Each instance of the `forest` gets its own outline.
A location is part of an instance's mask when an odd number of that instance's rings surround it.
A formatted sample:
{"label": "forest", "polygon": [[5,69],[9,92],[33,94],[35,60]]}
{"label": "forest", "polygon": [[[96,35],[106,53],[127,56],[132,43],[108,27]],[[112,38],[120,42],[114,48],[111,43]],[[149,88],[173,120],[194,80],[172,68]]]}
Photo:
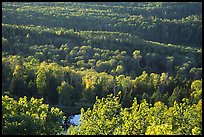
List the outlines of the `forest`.
{"label": "forest", "polygon": [[[58,135],[62,133],[66,135],[202,135],[202,2],[197,2],[2,2],[2,135]],[[62,119],[73,114],[80,114],[79,125],[72,125],[64,131],[62,124]]]}

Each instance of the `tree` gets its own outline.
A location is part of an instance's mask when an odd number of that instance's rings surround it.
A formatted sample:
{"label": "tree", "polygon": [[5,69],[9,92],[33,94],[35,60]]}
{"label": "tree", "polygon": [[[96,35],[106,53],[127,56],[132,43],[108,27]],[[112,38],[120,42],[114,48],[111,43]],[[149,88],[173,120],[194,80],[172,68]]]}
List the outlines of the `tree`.
{"label": "tree", "polygon": [[135,78],[135,80],[133,82],[133,86],[134,86],[136,91],[137,91],[138,94],[143,94],[145,92],[151,92],[149,88],[148,90],[148,84],[149,78],[147,73],[145,72],[147,71],[143,71],[142,73],[143,74]]}
{"label": "tree", "polygon": [[96,81],[97,83],[96,79],[97,81],[97,76],[92,75],[88,74],[82,77],[82,82],[84,86],[84,90],[82,92],[82,98],[87,100],[91,103],[94,103],[95,102],[96,92],[96,83],[97,85]]}
{"label": "tree", "polygon": [[2,134],[7,135],[55,135],[59,133],[63,130],[61,126],[62,112],[59,108],[55,108],[53,107],[49,110],[49,105],[41,103],[43,102],[43,98],[39,99],[36,99],[32,97],[29,101],[26,96],[22,97],[19,98],[19,100],[15,100],[6,95],[2,97]]}
{"label": "tree", "polygon": [[150,99],[151,104],[153,104],[158,101],[162,100],[162,95],[159,90],[156,90],[152,95]]}
{"label": "tree", "polygon": [[175,102],[180,102],[181,98],[180,92],[180,88],[177,86],[178,87],[174,88],[173,92],[169,98],[168,97],[168,102],[169,106],[173,106],[174,102],[177,101]]}
{"label": "tree", "polygon": [[167,59],[167,71],[170,75],[173,74],[173,66],[175,58],[172,56],[168,56]]}
{"label": "tree", "polygon": [[9,45],[8,39],[4,37],[2,37],[2,47],[3,51],[5,51],[9,50],[8,43]]}
{"label": "tree", "polygon": [[148,126],[147,131],[146,129],[145,135],[171,135],[172,133],[172,125],[165,124],[157,125],[152,124],[151,126]]}
{"label": "tree", "polygon": [[44,61],[46,59],[45,55],[41,52],[36,52],[34,56],[34,58],[39,59],[40,62]]}
{"label": "tree", "polygon": [[121,114],[123,122],[122,123],[122,127],[118,129],[118,130],[117,134],[128,135],[144,135],[145,131],[149,124],[147,120],[146,119],[148,115],[149,109],[148,103],[144,99],[141,104],[138,104],[137,100],[138,99],[134,98],[132,106],[123,110],[120,111],[122,111]]}
{"label": "tree", "polygon": [[193,80],[199,79],[202,78],[202,68],[196,68],[194,67],[189,70],[189,74],[192,76],[190,77],[194,79]]}
{"label": "tree", "polygon": [[46,65],[45,67],[46,64],[45,63],[41,63],[41,65],[38,70],[36,74],[37,75],[36,80],[36,85],[38,93],[41,97],[46,95],[47,91],[47,78],[45,69]]}
{"label": "tree", "polygon": [[116,69],[116,73],[119,74],[123,74],[124,70],[123,66],[119,65],[118,65]]}
{"label": "tree", "polygon": [[12,77],[12,72],[9,61],[8,62],[7,58],[2,58],[2,91],[5,91],[9,89],[10,84]]}
{"label": "tree", "polygon": [[65,106],[74,106],[74,102],[75,98],[73,96],[73,87],[66,82],[64,81],[62,81],[61,85],[57,87],[57,90],[59,94],[59,104]]}
{"label": "tree", "polygon": [[140,62],[142,58],[141,54],[140,56],[140,51],[139,50],[135,50],[133,53],[133,58],[136,59],[136,60],[138,64],[138,66],[140,66]]}
{"label": "tree", "polygon": [[182,103],[178,103],[175,101],[172,107],[166,106],[163,102],[159,101],[155,102],[153,107],[150,103],[149,105],[144,99],[139,105],[135,97],[131,107],[122,109],[124,108],[121,107],[119,93],[116,97],[111,94],[105,98],[99,99],[97,98],[95,103],[92,109],[88,108],[86,112],[82,108],[81,111],[80,123],[78,127],[71,126],[68,130],[68,134],[75,135],[107,135],[176,135],[180,135],[184,134],[186,135],[197,134],[201,134],[202,124],[202,99],[200,99],[198,103],[194,104],[190,103],[189,99],[185,98],[182,99]]}
{"label": "tree", "polygon": [[13,75],[10,86],[10,92],[13,94],[18,95],[22,95],[25,93],[24,89],[25,91],[24,86],[25,88],[23,76],[24,74],[24,70],[23,66],[19,65],[18,64],[15,68],[15,71],[14,69]]}
{"label": "tree", "polygon": [[191,86],[191,90],[193,91],[190,95],[192,99],[192,103],[197,103],[201,98],[202,100],[202,81],[200,80],[196,80],[192,82]]}
{"label": "tree", "polygon": [[68,134],[71,135],[75,134],[82,135],[109,135],[114,134],[115,131],[114,130],[115,128],[120,126],[120,120],[121,122],[120,113],[121,106],[119,103],[120,100],[112,95],[108,95],[107,98],[104,98],[100,99],[96,98],[96,101],[94,105],[92,111],[89,107],[85,113],[84,109],[81,109],[81,114],[79,128],[72,126],[68,129]]}
{"label": "tree", "polygon": [[146,100],[148,103],[150,101],[150,97],[149,96],[145,91],[142,95],[142,100]]}

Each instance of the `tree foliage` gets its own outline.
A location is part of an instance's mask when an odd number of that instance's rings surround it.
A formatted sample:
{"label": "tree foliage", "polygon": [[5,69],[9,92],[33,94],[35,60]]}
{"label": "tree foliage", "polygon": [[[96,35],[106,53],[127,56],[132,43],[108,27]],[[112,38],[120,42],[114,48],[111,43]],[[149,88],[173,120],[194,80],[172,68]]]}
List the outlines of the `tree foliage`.
{"label": "tree foliage", "polygon": [[95,103],[92,109],[89,108],[88,110],[81,109],[80,123],[78,127],[72,126],[68,129],[68,134],[75,135],[136,135],[188,135],[201,134],[202,124],[202,99],[200,99],[198,103],[194,104],[189,104],[189,99],[185,98],[182,99],[182,103],[178,104],[175,100],[173,107],[169,107],[160,101],[155,102],[154,105],[147,103],[145,99],[139,104],[135,98],[131,107],[129,108],[122,108],[120,102],[119,93],[116,97],[111,94],[105,98],[99,99],[97,98]]}
{"label": "tree foliage", "polygon": [[58,133],[62,131],[61,123],[62,115],[62,111],[58,108],[49,108],[49,105],[45,104],[43,104],[43,98],[39,99],[36,99],[32,97],[29,101],[26,96],[19,98],[19,100],[16,100],[6,95],[2,97],[2,134],[13,135],[43,135],[52,134],[56,135]]}
{"label": "tree foliage", "polygon": [[[200,117],[200,109],[202,98],[202,3],[198,2],[123,2],[48,2],[36,2],[32,3],[28,2],[2,2],[2,95],[9,95],[17,100],[25,96],[28,98],[43,98],[45,103],[62,108],[63,112],[70,114],[79,112],[80,108],[84,108],[83,113],[85,122],[81,131],[77,128],[71,127],[70,134],[148,134],[202,134],[202,127],[198,123],[203,120]],[[6,132],[12,129],[12,133],[19,131],[19,133],[40,133],[45,128],[53,128],[53,134],[56,127],[52,124],[52,120],[47,123],[50,127],[40,125],[32,130],[22,127],[17,123],[21,122],[23,126],[36,120],[27,115],[23,116],[19,114],[12,122],[12,126],[5,127]],[[11,112],[4,111],[3,115],[9,115]],[[117,113],[111,112],[117,108]],[[99,115],[102,112],[108,116]],[[15,113],[21,112],[19,108]],[[27,118],[27,123],[22,120]],[[107,95],[109,100],[104,99]],[[96,101],[95,108],[92,107]],[[50,131],[46,133],[41,134],[50,134]],[[89,119],[88,116],[95,120]],[[37,124],[29,124],[32,126]]]}

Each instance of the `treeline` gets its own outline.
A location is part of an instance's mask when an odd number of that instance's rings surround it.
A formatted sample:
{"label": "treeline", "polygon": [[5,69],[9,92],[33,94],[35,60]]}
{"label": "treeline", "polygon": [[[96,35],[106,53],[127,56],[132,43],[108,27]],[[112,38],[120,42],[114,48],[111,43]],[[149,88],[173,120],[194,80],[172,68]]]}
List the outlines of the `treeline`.
{"label": "treeline", "polygon": [[[144,99],[139,103],[135,97],[132,104],[129,108],[123,108],[121,104],[121,92],[118,92],[116,96],[110,94],[105,98],[98,99],[97,97],[92,109],[88,108],[87,110],[81,109],[80,123],[78,127],[71,126],[68,130],[68,135],[202,135],[202,81],[196,80],[191,85],[189,98],[183,98],[181,103],[174,101],[173,105],[168,107],[162,101],[158,101],[153,104],[149,103]],[[17,100],[6,95],[1,97],[2,98],[2,134],[13,135],[58,135],[62,133],[61,121],[63,113],[60,109],[51,107],[47,104],[43,104],[43,98],[37,99],[24,96],[23,98],[21,97]]]}
{"label": "treeline", "polygon": [[[183,3],[175,2],[133,2],[79,2],[35,2],[31,3],[27,2],[4,2],[2,5],[2,95],[10,95],[8,96],[2,96],[3,102],[3,128],[2,133],[6,134],[10,133],[15,134],[28,134],[56,134],[61,131],[61,127],[55,127],[44,119],[49,118],[58,126],[61,121],[51,119],[62,116],[61,111],[57,109],[50,112],[50,108],[46,106],[43,110],[39,109],[33,110],[31,106],[32,102],[38,102],[36,107],[46,104],[62,108],[67,107],[70,114],[73,108],[83,108],[80,129],[71,127],[68,134],[201,134],[202,126],[201,110],[202,98],[202,14],[201,12],[202,4],[198,2],[187,2]],[[24,121],[31,122],[30,126],[26,128],[28,123]],[[36,100],[32,97],[44,99]],[[36,113],[39,115],[32,115],[29,113]],[[29,130],[36,126],[37,129]],[[56,131],[51,131],[51,128],[56,129]],[[28,97],[31,101],[26,100]]]}
{"label": "treeline", "polygon": [[181,45],[166,44],[144,40],[128,33],[100,31],[82,31],[76,32],[72,30],[67,30],[63,28],[51,28],[40,26],[35,26],[31,25],[27,26],[22,26],[3,24],[2,35],[3,33],[2,43],[3,53],[8,55],[11,54],[18,54],[25,57],[32,56],[40,61],[55,62],[63,66],[68,66],[78,68],[83,70],[92,68],[99,72],[106,72],[109,74],[116,75],[123,74],[133,76],[133,77],[141,75],[143,69],[149,73],[153,72],[158,73],[166,72],[175,77],[179,72],[185,77],[193,79],[201,79],[201,68],[202,60],[200,60],[202,53],[200,48],[185,47],[179,46]]}
{"label": "treeline", "polygon": [[61,27],[69,29],[74,29],[75,31],[92,30],[114,31],[127,32],[142,37],[147,40],[158,41],[158,42],[167,43],[187,45],[195,47],[202,47],[202,15],[200,12],[202,9],[202,4],[198,2],[192,3],[187,2],[185,3],[143,3],[114,3],[110,4],[97,3],[70,3],[4,3],[2,11],[3,13],[3,17],[2,19],[3,23],[8,23],[22,25],[28,25],[32,24],[38,26]]}
{"label": "treeline", "polygon": [[68,135],[202,135],[202,84],[197,81],[194,81],[191,86],[192,91],[190,98],[183,98],[181,103],[174,102],[174,104],[170,107],[166,106],[163,102],[159,101],[152,104],[148,103],[145,99],[140,103],[138,103],[137,98],[134,98],[133,103],[130,107],[126,108],[125,109],[121,107],[120,98],[120,92],[116,97],[111,94],[105,98],[99,99],[97,98],[93,108],[86,111],[83,108],[81,111],[80,123],[78,127],[71,126],[68,130]]}
{"label": "treeline", "polygon": [[[193,80],[182,79],[179,75],[175,77],[170,76],[166,73],[157,74],[155,73],[148,74],[144,70],[140,76],[132,78],[128,76],[121,74],[117,76],[113,76],[103,72],[98,73],[94,69],[84,70],[76,70],[67,66],[65,67],[61,66],[56,63],[39,62],[38,60],[31,56],[27,58],[25,58],[16,55],[12,56],[11,55],[7,57],[2,59],[2,84],[3,92],[8,90],[11,95],[21,96],[36,97],[43,97],[47,103],[58,105],[69,106],[75,106],[76,103],[81,102],[89,103],[94,104],[96,95],[100,98],[112,93],[116,94],[121,90],[121,98],[123,107],[127,107],[131,105],[134,97],[137,97],[139,101],[145,98],[148,102],[153,103],[157,101],[161,101],[167,105],[172,106],[174,101],[180,102],[182,98],[191,96],[188,91],[190,88],[190,84]],[[115,70],[120,70],[120,67]]]}

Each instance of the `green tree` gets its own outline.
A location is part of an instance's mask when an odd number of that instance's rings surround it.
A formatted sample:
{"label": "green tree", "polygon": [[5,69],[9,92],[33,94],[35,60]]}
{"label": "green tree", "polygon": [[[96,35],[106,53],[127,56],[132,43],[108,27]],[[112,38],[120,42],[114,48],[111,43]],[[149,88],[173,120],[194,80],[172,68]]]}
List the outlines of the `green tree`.
{"label": "green tree", "polygon": [[119,65],[118,65],[116,69],[116,72],[119,76],[119,74],[123,74],[124,70],[123,66]]}
{"label": "green tree", "polygon": [[41,63],[41,65],[38,70],[36,74],[37,75],[36,80],[36,84],[37,90],[39,95],[41,95],[41,97],[46,95],[47,93],[47,85],[48,87],[47,82],[46,69],[45,71],[46,64],[45,63]]}
{"label": "green tree", "polygon": [[147,131],[146,129],[145,135],[172,135],[172,125],[165,124],[157,125],[152,124],[151,126],[148,126]]}
{"label": "green tree", "polygon": [[23,77],[24,73],[24,69],[22,65],[17,65],[15,68],[14,73],[13,71],[13,75],[10,86],[10,92],[13,94],[18,95],[22,95],[26,92],[24,90],[25,86]]}
{"label": "green tree", "polygon": [[81,114],[79,127],[77,127],[71,126],[68,130],[68,134],[71,135],[75,134],[78,135],[109,135],[114,134],[116,128],[119,127],[120,127],[121,118],[120,116],[120,112],[121,106],[119,102],[120,101],[118,97],[114,97],[111,93],[111,95],[108,95],[107,98],[104,98],[100,99],[96,98],[96,101],[94,105],[92,111],[89,107],[85,113],[84,109],[81,109]]}
{"label": "green tree", "polygon": [[140,51],[139,50],[135,50],[133,53],[133,58],[136,59],[138,66],[140,66],[140,62],[142,58],[141,54],[140,56]]}
{"label": "green tree", "polygon": [[43,102],[43,98],[39,99],[36,99],[32,97],[29,101],[25,95],[22,99],[22,97],[19,98],[19,100],[15,100],[6,95],[2,97],[2,134],[7,135],[55,135],[59,133],[63,130],[61,126],[61,121],[63,114],[61,110],[57,108],[51,107],[53,108],[49,109],[49,105],[41,103]]}
{"label": "green tree", "polygon": [[73,87],[64,81],[62,81],[61,85],[57,87],[57,90],[59,94],[59,104],[65,106],[74,106],[74,102],[75,98],[73,96]]}
{"label": "green tree", "polygon": [[191,86],[191,90],[193,91],[190,95],[192,99],[192,103],[197,103],[201,98],[202,100],[202,81],[200,80],[196,80],[192,82]]}
{"label": "green tree", "polygon": [[2,47],[3,51],[7,51],[9,49],[8,45],[9,43],[7,38],[3,37],[2,38]]}

